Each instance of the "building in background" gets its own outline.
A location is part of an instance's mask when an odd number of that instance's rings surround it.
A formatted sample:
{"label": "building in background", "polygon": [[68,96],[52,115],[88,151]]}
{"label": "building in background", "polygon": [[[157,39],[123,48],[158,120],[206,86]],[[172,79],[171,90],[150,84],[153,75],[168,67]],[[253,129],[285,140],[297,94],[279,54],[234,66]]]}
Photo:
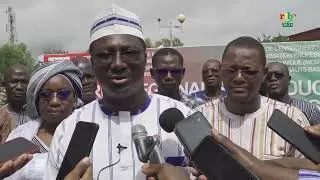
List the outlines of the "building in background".
{"label": "building in background", "polygon": [[291,41],[311,41],[320,40],[320,28],[318,28],[310,30],[295,34],[288,36],[290,42]]}

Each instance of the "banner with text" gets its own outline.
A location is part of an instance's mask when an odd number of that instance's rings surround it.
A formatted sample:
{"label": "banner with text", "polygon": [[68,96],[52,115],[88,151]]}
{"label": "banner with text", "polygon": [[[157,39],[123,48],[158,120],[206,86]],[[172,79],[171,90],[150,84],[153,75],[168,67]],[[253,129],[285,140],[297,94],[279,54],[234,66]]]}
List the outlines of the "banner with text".
{"label": "banner with text", "polygon": [[[272,43],[267,43],[263,44],[265,48],[268,62],[275,62],[273,61],[281,62],[288,65],[292,79],[289,91],[290,95],[299,98],[304,99],[317,104],[320,105],[320,41],[310,41],[308,42],[294,42]],[[184,56],[184,65],[186,69],[185,76],[180,88],[183,92],[189,94],[204,89],[204,85],[201,78],[201,72],[202,64],[208,59],[214,59],[221,60],[222,54],[225,46],[199,46],[197,47],[181,47],[176,49]],[[152,93],[157,91],[157,87],[152,78],[149,70],[151,67],[152,56],[157,49],[147,49],[147,64],[145,74],[145,79],[144,86],[146,91]],[[89,53],[74,53],[72,54],[48,55],[39,56],[39,61],[52,61],[68,59],[69,60],[77,56],[84,56],[90,58]]]}

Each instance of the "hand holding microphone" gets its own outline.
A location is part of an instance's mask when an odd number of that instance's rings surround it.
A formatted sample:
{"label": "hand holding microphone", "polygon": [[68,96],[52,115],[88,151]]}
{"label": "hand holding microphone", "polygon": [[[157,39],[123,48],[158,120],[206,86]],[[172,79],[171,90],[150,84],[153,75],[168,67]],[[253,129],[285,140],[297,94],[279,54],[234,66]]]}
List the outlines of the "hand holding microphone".
{"label": "hand holding microphone", "polygon": [[148,136],[147,132],[144,126],[140,124],[139,124],[132,127],[132,138],[134,142],[139,160],[144,163],[148,163],[148,161],[152,164],[160,164],[165,163],[165,161],[161,153],[159,145],[160,145],[159,139],[154,137],[155,136]]}

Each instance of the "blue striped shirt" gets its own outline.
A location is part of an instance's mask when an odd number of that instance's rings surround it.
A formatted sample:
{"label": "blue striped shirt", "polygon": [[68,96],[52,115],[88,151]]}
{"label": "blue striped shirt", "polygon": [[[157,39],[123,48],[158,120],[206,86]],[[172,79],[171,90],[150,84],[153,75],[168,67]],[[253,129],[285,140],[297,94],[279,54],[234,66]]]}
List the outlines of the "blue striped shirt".
{"label": "blue striped shirt", "polygon": [[290,105],[291,103],[291,105],[296,107],[300,109],[305,115],[308,119],[311,126],[312,125],[320,124],[320,112],[318,108],[313,104],[307,101],[300,99],[296,99],[291,97]]}
{"label": "blue striped shirt", "polygon": [[320,172],[313,171],[309,170],[299,170],[298,177],[299,180],[319,180],[320,178]]}

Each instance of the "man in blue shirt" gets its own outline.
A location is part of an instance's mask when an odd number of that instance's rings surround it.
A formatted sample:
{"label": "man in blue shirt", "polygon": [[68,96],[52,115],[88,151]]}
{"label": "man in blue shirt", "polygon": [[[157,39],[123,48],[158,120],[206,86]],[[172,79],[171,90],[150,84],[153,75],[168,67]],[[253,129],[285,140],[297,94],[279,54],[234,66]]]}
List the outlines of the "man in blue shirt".
{"label": "man in blue shirt", "polygon": [[320,112],[318,108],[313,104],[307,101],[301,99],[297,99],[290,96],[289,97],[288,90],[291,78],[288,68],[285,64],[277,62],[271,62],[267,64],[267,70],[268,70],[267,74],[265,78],[265,87],[266,93],[268,97],[273,99],[284,103],[289,104],[298,108],[305,114],[309,121],[310,125],[315,125],[320,123]]}
{"label": "man in blue shirt", "polygon": [[221,65],[220,61],[212,59],[210,59],[205,62],[202,69],[202,78],[205,86],[205,90],[196,92],[190,95],[197,97],[197,98],[202,100],[202,104],[207,102],[217,98],[221,95],[224,96],[225,92],[221,90],[221,85],[222,83],[220,79],[220,73]]}

